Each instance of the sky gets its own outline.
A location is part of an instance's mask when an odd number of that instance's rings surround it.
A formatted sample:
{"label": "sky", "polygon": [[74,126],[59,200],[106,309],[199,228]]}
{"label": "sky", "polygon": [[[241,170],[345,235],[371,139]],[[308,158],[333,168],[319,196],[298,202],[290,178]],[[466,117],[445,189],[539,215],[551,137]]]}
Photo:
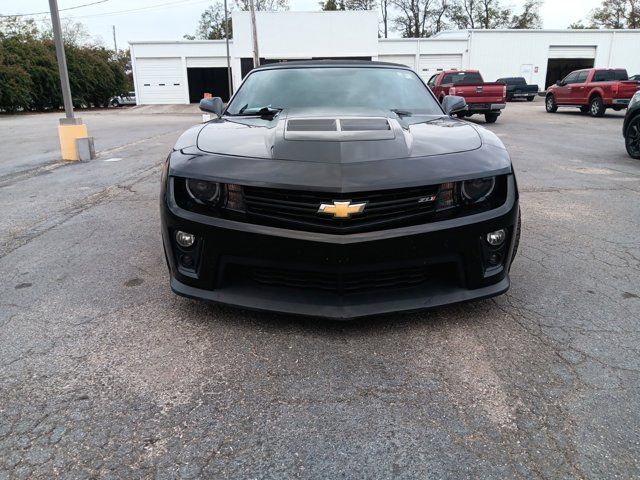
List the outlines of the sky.
{"label": "sky", "polygon": [[[184,34],[192,34],[196,29],[201,12],[214,2],[213,0],[58,0],[59,8],[62,9],[94,2],[99,3],[81,8],[61,12],[62,17],[70,17],[85,24],[90,34],[101,39],[103,44],[110,47],[114,46],[112,29],[115,24],[118,48],[124,48],[129,40],[171,40],[182,39]],[[563,29],[573,22],[586,18],[591,10],[601,4],[601,0],[546,0],[541,10],[544,28],[551,29]],[[48,0],[23,0],[19,2],[2,0],[0,4],[0,15],[19,14],[48,11]],[[319,9],[317,0],[289,0],[291,11],[310,11]],[[517,12],[525,0],[503,0],[503,5],[511,5]],[[48,16],[43,15],[38,17],[48,21]],[[230,4],[234,1],[228,0]]]}

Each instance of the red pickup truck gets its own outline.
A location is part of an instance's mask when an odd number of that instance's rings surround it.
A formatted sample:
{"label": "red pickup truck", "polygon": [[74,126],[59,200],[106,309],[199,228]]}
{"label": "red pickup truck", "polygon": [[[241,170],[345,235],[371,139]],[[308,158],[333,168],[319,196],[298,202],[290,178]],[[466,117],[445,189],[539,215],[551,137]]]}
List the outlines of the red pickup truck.
{"label": "red pickup truck", "polygon": [[564,106],[579,107],[582,112],[588,112],[595,117],[602,117],[608,107],[617,111],[627,108],[630,100],[640,87],[637,82],[628,80],[627,70],[621,69],[599,69],[594,68],[574,71],[546,90],[546,110],[550,113],[555,113],[559,107]]}
{"label": "red pickup truck", "polygon": [[446,95],[454,95],[464,97],[468,106],[468,110],[456,114],[460,117],[470,116],[474,114],[484,114],[487,123],[494,123],[506,105],[506,85],[502,83],[485,83],[478,70],[447,70],[434,75],[429,79],[428,85],[441,103]]}

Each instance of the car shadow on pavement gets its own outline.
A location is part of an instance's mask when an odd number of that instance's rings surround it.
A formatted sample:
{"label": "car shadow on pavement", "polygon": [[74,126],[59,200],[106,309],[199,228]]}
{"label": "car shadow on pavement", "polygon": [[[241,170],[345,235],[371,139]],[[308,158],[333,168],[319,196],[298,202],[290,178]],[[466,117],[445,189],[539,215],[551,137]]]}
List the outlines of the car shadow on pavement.
{"label": "car shadow on pavement", "polygon": [[407,328],[426,323],[434,329],[454,321],[458,324],[472,322],[477,325],[490,312],[498,309],[492,300],[481,300],[425,310],[384,314],[348,320],[340,320],[298,315],[259,311],[195,300],[179,298],[175,307],[181,310],[190,321],[203,325],[215,324],[244,329],[280,331],[298,330],[325,335],[336,335],[364,333],[373,333]]}

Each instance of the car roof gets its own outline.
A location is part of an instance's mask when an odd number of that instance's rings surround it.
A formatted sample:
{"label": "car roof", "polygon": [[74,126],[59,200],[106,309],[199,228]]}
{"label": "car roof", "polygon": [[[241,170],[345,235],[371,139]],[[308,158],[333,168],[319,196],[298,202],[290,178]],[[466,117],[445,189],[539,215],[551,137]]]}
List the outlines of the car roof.
{"label": "car roof", "polygon": [[413,70],[406,65],[387,62],[360,60],[346,60],[313,60],[291,61],[271,63],[261,65],[253,70],[254,71],[266,69],[281,69],[294,68],[317,67],[361,67],[370,68],[374,67],[383,68],[401,68],[409,70]]}

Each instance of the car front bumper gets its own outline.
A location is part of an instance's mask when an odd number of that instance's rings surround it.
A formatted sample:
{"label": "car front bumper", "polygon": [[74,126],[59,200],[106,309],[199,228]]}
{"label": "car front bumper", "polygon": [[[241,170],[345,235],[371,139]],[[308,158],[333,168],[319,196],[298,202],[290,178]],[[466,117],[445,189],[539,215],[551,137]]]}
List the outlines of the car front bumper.
{"label": "car front bumper", "polygon": [[[322,317],[341,320],[400,311],[410,311],[496,296],[510,288],[508,272],[514,247],[519,213],[515,179],[510,175],[507,202],[495,210],[460,218],[382,231],[343,235],[308,232],[245,223],[200,215],[180,209],[172,200],[171,192],[163,192],[161,206],[163,241],[171,276],[171,288],[179,295],[252,309]],[[508,237],[503,248],[502,263],[487,270],[485,235],[501,228],[506,229]],[[175,243],[175,233],[178,229],[196,235],[197,241],[193,248],[197,266],[192,272],[181,267],[181,251]]]}

